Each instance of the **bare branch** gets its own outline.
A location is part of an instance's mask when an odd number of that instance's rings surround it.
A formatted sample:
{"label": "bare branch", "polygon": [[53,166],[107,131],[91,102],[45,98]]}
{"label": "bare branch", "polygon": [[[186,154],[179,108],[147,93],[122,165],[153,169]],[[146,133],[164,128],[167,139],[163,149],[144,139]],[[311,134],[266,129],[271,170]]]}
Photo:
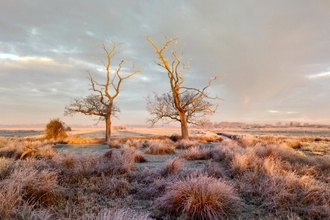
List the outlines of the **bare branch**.
{"label": "bare branch", "polygon": [[[155,51],[159,57],[159,59],[153,62],[167,70],[171,92],[160,95],[154,94],[154,100],[151,100],[149,96],[147,99],[147,109],[153,117],[149,121],[152,125],[160,120],[180,121],[182,134],[184,139],[188,139],[188,128],[187,123],[198,124],[201,119],[205,120],[205,116],[212,114],[217,110],[218,104],[209,102],[208,100],[213,100],[220,99],[217,97],[211,97],[206,91],[211,85],[213,81],[220,77],[218,76],[211,78],[206,86],[201,89],[183,86],[185,78],[184,77],[183,72],[190,67],[190,60],[187,65],[182,64],[182,58],[184,53],[180,56],[177,55],[177,39],[166,38],[167,42],[159,49],[155,43],[147,35],[147,40],[151,43]],[[164,58],[163,51],[174,41],[173,51],[171,52],[172,56],[172,60]]]}
{"label": "bare branch", "polygon": [[90,95],[86,97],[80,97],[75,99],[71,101],[69,105],[65,107],[65,115],[72,115],[76,113],[81,113],[87,115],[94,116],[98,116],[98,121],[102,120],[106,120],[106,139],[107,143],[110,143],[111,125],[111,117],[118,117],[117,115],[120,111],[119,107],[114,104],[114,100],[119,94],[122,81],[129,78],[138,72],[141,72],[142,67],[138,68],[133,64],[133,72],[125,76],[121,76],[120,72],[124,63],[128,63],[127,61],[123,60],[119,63],[118,68],[114,71],[111,70],[111,61],[113,57],[119,53],[116,49],[119,44],[113,41],[112,46],[110,50],[108,50],[104,43],[99,45],[104,51],[106,55],[106,59],[96,58],[96,59],[100,60],[105,68],[106,78],[105,83],[100,83],[95,80],[92,76],[92,74],[88,71],[87,79],[91,82],[91,90],[97,94]]}

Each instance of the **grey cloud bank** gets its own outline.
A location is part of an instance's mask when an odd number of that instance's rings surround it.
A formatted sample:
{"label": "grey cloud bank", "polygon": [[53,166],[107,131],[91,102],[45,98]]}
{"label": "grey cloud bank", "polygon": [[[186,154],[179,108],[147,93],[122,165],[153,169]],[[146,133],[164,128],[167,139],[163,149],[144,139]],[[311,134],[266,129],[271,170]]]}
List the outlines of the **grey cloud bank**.
{"label": "grey cloud bank", "polygon": [[117,56],[112,63],[114,69],[121,59],[129,60],[131,64],[125,66],[124,72],[129,72],[132,63],[142,64],[143,71],[125,82],[120,96],[117,100],[122,110],[118,124],[143,124],[149,113],[145,109],[145,97],[153,92],[169,92],[167,77],[163,70],[154,64],[153,60],[157,58],[152,47],[145,38],[148,34],[159,45],[165,42],[165,37],[179,37],[179,51],[184,50],[184,62],[191,61],[191,67],[185,72],[187,85],[202,88],[212,76],[226,74],[226,76],[216,81],[209,91],[224,99],[218,109],[219,113],[211,118],[215,121],[270,122],[283,121],[293,121],[323,123],[330,123],[330,1],[206,1],[81,1],[50,1],[33,0],[24,2],[12,1],[2,1],[0,10],[0,124],[19,124],[44,123],[54,117],[60,117],[69,124],[94,124],[91,118],[85,116],[63,117],[64,106],[68,104],[72,98],[89,94],[89,83],[86,78],[88,70],[97,79],[102,79],[102,67],[100,61],[92,57],[104,57],[103,50],[96,45],[104,42],[111,47],[111,40],[124,43],[120,46],[122,53]]}

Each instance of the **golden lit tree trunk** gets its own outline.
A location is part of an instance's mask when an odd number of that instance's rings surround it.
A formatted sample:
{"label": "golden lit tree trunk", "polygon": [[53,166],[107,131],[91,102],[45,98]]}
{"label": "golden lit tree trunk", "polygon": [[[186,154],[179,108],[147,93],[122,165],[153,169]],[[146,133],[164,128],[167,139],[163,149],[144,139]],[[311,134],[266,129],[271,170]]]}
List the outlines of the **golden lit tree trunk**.
{"label": "golden lit tree trunk", "polygon": [[110,116],[111,115],[107,116],[106,117],[106,131],[105,140],[108,145],[110,144],[111,130],[111,126],[112,122]]}
{"label": "golden lit tree trunk", "polygon": [[186,118],[186,116],[184,112],[179,112],[180,117],[181,121],[180,120],[181,126],[181,134],[183,139],[185,140],[189,140],[188,128],[188,124]]}

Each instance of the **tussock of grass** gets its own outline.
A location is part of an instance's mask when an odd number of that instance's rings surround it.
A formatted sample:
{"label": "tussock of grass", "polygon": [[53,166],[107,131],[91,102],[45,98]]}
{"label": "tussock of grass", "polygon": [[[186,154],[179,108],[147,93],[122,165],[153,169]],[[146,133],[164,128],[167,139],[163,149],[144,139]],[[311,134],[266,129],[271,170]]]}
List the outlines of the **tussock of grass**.
{"label": "tussock of grass", "polygon": [[41,220],[45,220],[52,219],[52,215],[48,209],[42,208],[35,208],[35,206],[31,205],[23,205],[19,207],[13,210],[13,211],[11,214],[11,218],[14,219],[26,219]]}
{"label": "tussock of grass", "polygon": [[162,154],[173,153],[175,149],[171,140],[167,139],[163,140],[151,140],[147,142],[147,148],[145,151],[146,154],[154,154],[152,155]]}
{"label": "tussock of grass", "polygon": [[216,178],[225,178],[226,176],[226,170],[218,163],[212,162],[212,160],[209,160],[205,165],[203,172],[208,176]]}
{"label": "tussock of grass", "polygon": [[247,171],[248,170],[254,170],[258,168],[260,163],[259,159],[253,151],[248,151],[244,154],[235,154],[230,165],[231,169],[231,173],[234,175],[240,175]]}
{"label": "tussock of grass", "polygon": [[240,146],[245,147],[252,147],[256,145],[259,141],[259,140],[256,136],[250,135],[245,135],[241,137],[240,137],[238,141],[240,145]]}
{"label": "tussock of grass", "polygon": [[289,139],[291,140],[286,140],[285,143],[286,143],[288,147],[293,148],[301,148],[302,146],[302,144],[300,140],[298,139]]}
{"label": "tussock of grass", "polygon": [[100,190],[99,192],[106,196],[108,196],[112,198],[121,197],[125,197],[129,194],[131,187],[130,183],[125,178],[111,177],[105,177],[103,176],[101,181],[102,182],[97,184],[101,186],[95,188]]}
{"label": "tussock of grass", "polygon": [[125,148],[127,146],[135,149],[138,149],[140,145],[140,141],[138,140],[134,140],[128,139],[124,145]]}
{"label": "tussock of grass", "polygon": [[123,208],[121,209],[102,209],[96,218],[98,220],[150,220],[153,218],[149,218],[149,215],[151,214],[144,212],[140,211],[136,211],[128,208]]}
{"label": "tussock of grass", "polygon": [[106,153],[103,157],[99,158],[96,167],[98,173],[103,174],[110,175],[123,174],[131,171],[135,169],[135,154],[130,151],[128,151],[112,150],[110,156]]}
{"label": "tussock of grass", "polygon": [[193,219],[222,219],[238,211],[238,209],[241,205],[241,200],[235,192],[233,187],[225,181],[214,178],[201,175],[196,176],[190,176],[182,180],[175,182],[167,187],[164,195],[159,198],[155,201],[155,205],[158,209],[175,214],[175,215]]}
{"label": "tussock of grass", "polygon": [[146,162],[146,160],[143,153],[141,151],[131,147],[124,146],[122,150],[123,154],[127,156],[128,157],[132,158],[133,157],[134,162],[141,163]]}
{"label": "tussock of grass", "polygon": [[38,170],[30,166],[27,167],[21,167],[12,171],[12,173],[5,179],[0,182],[0,196],[1,200],[0,205],[0,216],[6,217],[5,216],[9,217],[14,210],[14,207],[25,205],[34,205],[38,207],[49,207],[56,204],[60,198],[62,193],[62,188],[58,184],[57,179],[58,177],[56,172],[47,170]]}
{"label": "tussock of grass", "polygon": [[330,188],[328,184],[321,183],[306,176],[301,177],[297,176],[293,173],[289,173],[284,176],[279,176],[277,175],[266,178],[262,185],[261,194],[265,200],[263,204],[265,206],[271,211],[278,211],[278,212],[287,210],[289,206],[294,212],[303,216],[306,215],[310,218],[317,219],[327,219],[330,215],[330,210],[325,208],[327,206],[330,204]]}
{"label": "tussock of grass", "polygon": [[168,160],[165,165],[164,169],[162,169],[161,174],[163,176],[167,176],[177,173],[181,166],[183,162],[183,160],[177,157],[174,158],[169,160]]}
{"label": "tussock of grass", "polygon": [[21,139],[1,138],[0,139],[0,157],[3,157],[17,159],[25,159],[31,157],[46,158],[50,158],[54,156],[55,152],[53,148],[54,147],[54,143],[50,141],[40,142],[42,141],[26,141]]}
{"label": "tussock of grass", "polygon": [[8,177],[10,174],[15,168],[15,163],[14,159],[10,158],[0,157],[0,181]]}
{"label": "tussock of grass", "polygon": [[120,148],[121,146],[121,144],[119,140],[111,140],[109,146],[109,148]]}
{"label": "tussock of grass", "polygon": [[206,148],[198,147],[192,147],[188,149],[183,151],[179,156],[187,160],[207,160],[211,158],[211,153],[210,149]]}
{"label": "tussock of grass", "polygon": [[180,149],[187,149],[191,147],[194,147],[199,146],[199,142],[195,140],[185,140],[183,139],[175,143],[175,148]]}

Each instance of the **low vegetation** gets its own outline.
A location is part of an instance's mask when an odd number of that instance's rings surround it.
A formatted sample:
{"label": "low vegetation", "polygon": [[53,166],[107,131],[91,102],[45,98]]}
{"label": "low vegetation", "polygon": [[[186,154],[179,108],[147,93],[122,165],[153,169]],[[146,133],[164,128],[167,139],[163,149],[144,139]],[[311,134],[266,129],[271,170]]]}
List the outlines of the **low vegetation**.
{"label": "low vegetation", "polygon": [[45,137],[43,138],[47,139],[62,140],[68,137],[67,136],[66,130],[67,131],[65,123],[56,118],[57,119],[51,119],[46,125],[45,133]]}
{"label": "low vegetation", "polygon": [[[127,138],[112,140],[115,148],[111,148],[105,153],[96,152],[79,154],[68,151],[57,151],[55,140],[37,140],[13,138],[0,138],[0,219],[150,219],[330,219],[330,140],[323,137],[306,137],[258,136],[246,135],[239,136],[234,140],[229,139],[209,141],[202,138],[189,141],[171,138]],[[76,143],[87,144],[92,139],[77,137],[68,137]]]}

